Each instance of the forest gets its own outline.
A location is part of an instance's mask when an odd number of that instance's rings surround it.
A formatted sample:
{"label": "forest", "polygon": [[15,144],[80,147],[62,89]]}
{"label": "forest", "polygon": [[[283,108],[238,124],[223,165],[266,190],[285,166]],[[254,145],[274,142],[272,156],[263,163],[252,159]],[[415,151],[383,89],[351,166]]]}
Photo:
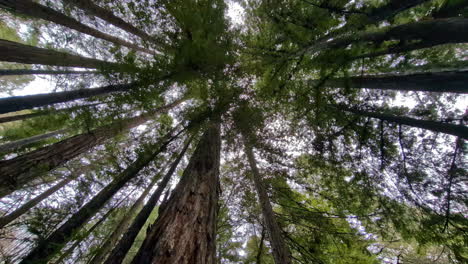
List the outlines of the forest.
{"label": "forest", "polygon": [[0,264],[427,264],[468,264],[468,126],[468,0],[0,0]]}

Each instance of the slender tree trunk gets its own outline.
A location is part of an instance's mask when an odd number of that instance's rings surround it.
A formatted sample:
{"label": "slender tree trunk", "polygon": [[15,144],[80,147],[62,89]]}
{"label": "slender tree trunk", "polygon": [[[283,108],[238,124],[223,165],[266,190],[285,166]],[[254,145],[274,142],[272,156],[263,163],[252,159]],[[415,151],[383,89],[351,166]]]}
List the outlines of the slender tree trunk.
{"label": "slender tree trunk", "polygon": [[115,178],[110,184],[105,187],[85,205],[47,238],[39,242],[37,246],[19,263],[24,264],[46,264],[52,257],[58,253],[61,249],[85,223],[103,207],[125,184],[138,175],[138,172],[154,160],[157,155],[164,151],[167,146],[175,137],[171,137],[172,130],[158,143],[140,154],[137,160]]}
{"label": "slender tree trunk", "polygon": [[61,70],[43,70],[21,69],[0,69],[0,76],[19,75],[60,75],[65,74],[63,75],[78,74],[98,74],[101,72],[97,71],[83,71]]}
{"label": "slender tree trunk", "polygon": [[79,176],[78,174],[73,177],[69,177],[61,181],[44,192],[24,204],[11,213],[0,218],[0,228],[2,228],[30,210],[30,209],[34,207],[41,202],[73,180],[77,178]]}
{"label": "slender tree trunk", "polygon": [[0,197],[3,197],[20,188],[26,184],[36,180],[41,174],[54,169],[70,160],[113,137],[124,131],[144,123],[149,120],[157,113],[165,112],[181,102],[180,101],[167,105],[149,113],[97,128],[87,133],[77,135],[48,146],[44,147],[9,160],[0,161]]}
{"label": "slender tree trunk", "polygon": [[258,264],[262,264],[262,262],[263,248],[265,236],[265,229],[266,228],[262,227],[262,231],[261,236],[259,247],[256,259],[256,263]]}
{"label": "slender tree trunk", "polygon": [[154,209],[169,181],[177,168],[177,167],[184,155],[190,143],[190,141],[185,144],[183,149],[179,155],[173,163],[159,184],[157,188],[143,208],[138,214],[134,220],[132,224],[125,233],[120,241],[117,245],[112,251],[104,264],[121,264],[135,240],[142,227],[143,227],[151,213]]}
{"label": "slender tree trunk", "polygon": [[27,109],[31,109],[35,107],[39,107],[53,104],[67,102],[72,101],[78,99],[88,98],[94,96],[102,95],[115,92],[119,92],[128,91],[137,85],[134,83],[129,84],[112,85],[96,88],[57,92],[52,93],[31,95],[21,96],[16,96],[4,98],[0,98],[0,113],[5,113],[17,111]]}
{"label": "slender tree trunk", "polygon": [[107,34],[97,30],[79,22],[79,21],[63,14],[53,9],[30,0],[0,0],[0,8],[2,8],[12,12],[18,14],[41,19],[55,23],[69,28],[88,35],[98,38],[139,51],[151,54],[156,54],[152,51],[137,45],[116,37]]}
{"label": "slender tree trunk", "polygon": [[56,136],[65,133],[69,131],[69,129],[61,129],[63,130],[59,130],[39,135],[34,136],[27,138],[22,139],[11,142],[6,143],[2,145],[0,145],[0,152],[12,151],[13,150],[20,148],[24,146]]}
{"label": "slender tree trunk", "polygon": [[283,239],[280,228],[277,222],[265,187],[260,175],[252,148],[251,144],[246,140],[248,140],[246,135],[243,135],[244,138],[245,150],[251,169],[254,181],[254,183],[259,199],[260,204],[262,209],[262,213],[264,220],[265,226],[268,232],[272,249],[274,259],[276,264],[287,264],[292,263],[290,257],[290,253],[288,248]]}
{"label": "slender tree trunk", "polygon": [[98,68],[107,67],[118,68],[118,64],[90,58],[83,57],[66,53],[43,48],[36,47],[6,40],[0,38],[0,60],[4,61],[28,64],[36,64],[60,66],[88,68]]}
{"label": "slender tree trunk", "polygon": [[464,139],[468,139],[468,127],[461,125],[457,125],[439,122],[434,121],[420,120],[412,118],[401,116],[397,116],[389,114],[380,113],[361,110],[353,108],[342,106],[336,107],[341,110],[353,113],[359,115],[368,117],[375,118],[386,121],[409,126],[429,130],[437,133],[441,133],[448,134],[459,137]]}
{"label": "slender tree trunk", "polygon": [[148,41],[152,41],[152,38],[144,31],[137,28],[131,24],[116,16],[110,11],[97,5],[91,0],[64,0],[64,2],[74,5],[94,16],[98,17],[107,22],[130,33],[140,37],[144,40]]}
{"label": "slender tree trunk", "polygon": [[133,264],[151,263],[166,264],[215,264],[216,221],[217,215],[219,191],[219,173],[221,140],[219,123],[212,123],[204,133],[184,172],[180,181],[166,204],[159,208],[159,216],[152,228],[147,231],[147,235],[139,251],[133,260]]}
{"label": "slender tree trunk", "polygon": [[[468,70],[462,71],[454,71],[434,72],[403,74],[391,74],[368,76],[359,76],[344,78],[329,79],[326,81],[324,86],[338,88],[342,87],[376,89],[386,90],[409,91],[438,92],[463,93],[468,93]],[[315,85],[320,83],[320,80],[311,80],[310,84]]]}

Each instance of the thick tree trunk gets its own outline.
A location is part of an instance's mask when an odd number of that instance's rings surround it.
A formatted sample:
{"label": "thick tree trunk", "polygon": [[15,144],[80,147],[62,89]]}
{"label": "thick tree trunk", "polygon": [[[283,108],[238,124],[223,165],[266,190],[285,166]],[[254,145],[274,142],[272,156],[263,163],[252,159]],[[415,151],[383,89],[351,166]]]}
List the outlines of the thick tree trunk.
{"label": "thick tree trunk", "polygon": [[88,58],[43,48],[36,47],[6,40],[0,38],[0,60],[4,61],[28,64],[36,64],[60,66],[88,68],[97,68],[110,67],[117,68],[119,65],[115,63],[108,62],[96,59]]}
{"label": "thick tree trunk", "polygon": [[137,160],[115,178],[110,184],[105,187],[84,206],[49,236],[45,239],[39,242],[37,246],[19,263],[23,264],[45,264],[72,238],[75,233],[113,197],[125,184],[138,175],[138,172],[154,160],[157,155],[164,151],[167,146],[174,138],[171,131],[158,143],[139,155]]}
{"label": "thick tree trunk", "polygon": [[123,46],[136,50],[151,54],[156,54],[152,51],[141,47],[137,45],[116,37],[106,34],[79,22],[78,20],[67,16],[53,9],[30,0],[0,0],[0,8],[2,8],[12,12],[18,14],[41,19],[55,23],[69,28],[85,34],[111,42]]}
{"label": "thick tree trunk", "polygon": [[272,249],[274,259],[276,264],[287,264],[292,263],[290,257],[290,253],[288,248],[283,239],[280,228],[277,222],[265,187],[260,175],[255,158],[251,145],[248,141],[247,137],[244,135],[245,152],[247,156],[251,169],[254,181],[254,183],[258,196],[261,208],[264,221],[265,227],[268,232]]}
{"label": "thick tree trunk", "polygon": [[27,138],[22,139],[11,142],[6,143],[2,145],[0,145],[0,153],[2,152],[11,151],[33,143],[53,137],[65,133],[69,131],[69,129],[61,129],[63,130],[59,130],[39,135],[34,136]]}
{"label": "thick tree trunk", "polygon": [[0,98],[0,113],[5,113],[17,111],[27,109],[31,109],[35,107],[39,107],[53,104],[67,102],[72,101],[78,99],[88,98],[93,96],[102,95],[115,92],[129,91],[137,85],[133,83],[131,84],[112,85],[96,88],[57,92],[53,93],[31,95],[21,96],[16,96],[4,98]]}
{"label": "thick tree trunk", "polygon": [[31,209],[57,191],[73,180],[77,178],[78,174],[73,177],[69,177],[61,181],[47,190],[41,194],[32,199],[21,206],[14,211],[2,217],[0,217],[0,228],[2,228],[30,210]]}
{"label": "thick tree trunk", "polygon": [[98,74],[101,72],[97,71],[82,71],[60,70],[42,70],[20,69],[5,69],[1,70],[0,68],[0,76],[21,75],[62,75],[79,74]]}
{"label": "thick tree trunk", "polygon": [[133,260],[133,264],[153,263],[164,264],[215,264],[216,221],[217,215],[219,191],[219,173],[221,140],[220,135],[220,128],[218,123],[212,123],[205,132],[197,146],[181,179],[166,204],[160,207],[159,216],[152,228],[147,231],[147,235],[139,251]]}
{"label": "thick tree trunk", "polygon": [[57,167],[85,152],[124,131],[144,123],[149,120],[157,113],[165,112],[182,101],[178,101],[168,105],[155,110],[155,111],[108,125],[100,127],[89,132],[71,137],[56,143],[25,154],[9,160],[0,161],[0,198],[20,188],[28,183],[37,179],[40,175]]}
{"label": "thick tree trunk", "polygon": [[[328,79],[324,85],[325,87],[344,88],[344,87],[388,90],[407,91],[440,92],[459,93],[468,93],[468,70],[462,71],[454,71],[434,72],[403,74],[391,74],[368,76],[359,76],[344,78]],[[316,85],[322,82],[319,80],[312,80],[309,84]]]}
{"label": "thick tree trunk", "polygon": [[468,139],[468,127],[461,125],[457,125],[439,122],[433,121],[420,120],[412,118],[401,116],[397,116],[389,114],[380,113],[361,110],[353,108],[349,108],[344,106],[338,106],[337,108],[343,111],[351,112],[352,113],[363,116],[380,119],[381,120],[395,123],[428,130],[438,133],[448,134],[459,137],[464,139]]}
{"label": "thick tree trunk", "polygon": [[112,251],[104,264],[121,264],[135,240],[142,227],[143,227],[151,213],[154,209],[169,181],[176,170],[178,165],[183,157],[191,141],[188,141],[181,152],[165,175],[162,180],[158,185],[158,187],[145,205],[135,218],[132,224],[125,233],[120,241],[117,245]]}
{"label": "thick tree trunk", "polygon": [[145,32],[137,28],[131,24],[116,16],[110,11],[97,5],[91,0],[64,0],[64,2],[74,5],[94,16],[98,17],[107,22],[113,25],[139,37],[146,41],[150,41],[153,39]]}

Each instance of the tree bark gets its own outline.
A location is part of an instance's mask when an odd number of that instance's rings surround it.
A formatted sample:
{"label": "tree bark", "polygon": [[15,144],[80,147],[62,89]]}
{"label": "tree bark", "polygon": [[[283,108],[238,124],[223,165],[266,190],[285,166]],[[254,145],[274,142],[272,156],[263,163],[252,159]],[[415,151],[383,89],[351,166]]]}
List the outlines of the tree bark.
{"label": "tree bark", "polygon": [[202,137],[185,170],[181,179],[166,204],[160,207],[159,216],[152,228],[147,231],[147,235],[139,251],[131,263],[135,264],[150,263],[171,264],[215,264],[216,223],[219,192],[219,173],[221,140],[219,123],[211,123]]}
{"label": "tree bark", "polygon": [[6,40],[0,38],[0,60],[4,61],[28,64],[36,64],[60,66],[88,68],[95,68],[99,69],[105,67],[118,68],[119,64],[104,61],[96,59],[88,58],[48,49],[36,47]]}
{"label": "tree bark", "polygon": [[140,47],[137,45],[116,37],[106,34],[79,22],[79,21],[63,14],[53,9],[30,0],[0,0],[0,7],[14,13],[31,17],[41,19],[55,23],[69,28],[85,34],[111,42],[135,50],[140,51],[154,55],[154,52],[145,48]]}
{"label": "tree bark", "polygon": [[140,37],[144,40],[148,41],[152,41],[152,38],[144,31],[137,28],[131,24],[116,16],[110,11],[97,5],[91,0],[64,0],[64,2],[74,5],[94,16],[98,17],[107,22],[130,33]]}
{"label": "tree bark", "polygon": [[6,143],[2,145],[0,145],[0,153],[2,152],[11,151],[20,148],[24,146],[56,136],[65,133],[69,131],[69,129],[61,129],[63,130],[59,130],[39,135],[34,136],[27,138],[22,139],[11,142]]}
{"label": "tree bark", "polygon": [[21,75],[56,75],[83,74],[98,74],[101,72],[97,71],[83,71],[61,70],[43,70],[21,69],[0,69],[0,76]]}
{"label": "tree bark", "polygon": [[158,155],[165,150],[167,146],[174,138],[171,131],[158,143],[140,154],[134,163],[117,176],[110,184],[105,187],[84,206],[49,236],[45,239],[39,242],[37,246],[19,263],[24,264],[46,264],[52,257],[58,253],[61,249],[86,222],[94,215],[129,181],[137,176],[138,172],[150,163]]}
{"label": "tree bark", "polygon": [[51,93],[31,95],[21,96],[16,96],[4,98],[0,98],[0,113],[5,113],[17,111],[27,109],[31,109],[35,107],[39,107],[53,104],[67,102],[72,101],[78,99],[88,98],[94,96],[102,95],[115,92],[119,92],[128,91],[136,86],[135,82],[130,84],[110,85],[98,88],[84,89]]}
{"label": "tree bark", "polygon": [[[454,71],[432,72],[405,74],[391,74],[367,76],[356,76],[345,78],[328,79],[324,85],[325,87],[342,88],[346,87],[355,88],[378,89],[385,90],[408,91],[438,92],[459,93],[468,93],[468,70],[464,70],[462,71]],[[308,84],[315,85],[320,84],[320,80],[313,80]]]}
{"label": "tree bark", "polygon": [[439,122],[434,121],[420,120],[412,118],[401,116],[396,116],[394,115],[367,111],[341,106],[336,107],[343,111],[350,112],[359,115],[378,119],[399,124],[410,126],[432,131],[437,133],[441,133],[448,134],[459,137],[464,139],[468,139],[468,127],[461,125],[457,125]]}
{"label": "tree bark", "polygon": [[251,169],[254,181],[254,183],[258,196],[262,211],[265,226],[269,236],[273,254],[274,259],[276,264],[287,264],[292,263],[289,250],[283,239],[280,228],[277,222],[265,187],[260,175],[252,148],[250,143],[247,138],[247,135],[243,135],[244,141],[245,152],[247,156]]}
{"label": "tree bark", "polygon": [[149,120],[157,113],[165,112],[181,102],[181,100],[157,109],[155,111],[100,127],[87,133],[77,135],[48,146],[44,147],[9,160],[0,161],[0,197],[3,197],[20,188],[29,182],[33,181],[38,178],[41,174],[51,170],[61,165],[96,146],[117,135],[122,132],[144,123]]}
{"label": "tree bark", "polygon": [[183,149],[171,166],[161,181],[158,185],[158,187],[145,205],[135,218],[132,224],[125,233],[122,238],[117,245],[112,251],[107,259],[104,263],[107,264],[121,264],[135,240],[142,227],[143,227],[151,213],[154,209],[169,181],[176,170],[178,165],[183,157],[190,143],[190,139],[185,145]]}
{"label": "tree bark", "polygon": [[60,189],[73,180],[77,178],[78,175],[74,175],[74,177],[69,177],[61,181],[44,192],[24,204],[11,213],[0,218],[0,229],[15,220],[19,217],[27,212],[41,202]]}

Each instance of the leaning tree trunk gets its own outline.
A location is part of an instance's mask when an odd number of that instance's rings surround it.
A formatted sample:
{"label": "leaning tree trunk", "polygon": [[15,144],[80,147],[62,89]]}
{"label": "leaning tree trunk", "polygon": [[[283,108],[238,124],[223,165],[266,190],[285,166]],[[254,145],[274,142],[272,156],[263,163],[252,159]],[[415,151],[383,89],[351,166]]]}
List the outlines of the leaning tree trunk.
{"label": "leaning tree trunk", "polygon": [[71,5],[75,5],[81,9],[94,16],[98,17],[107,22],[130,33],[140,37],[144,40],[148,41],[152,41],[152,38],[144,31],[137,28],[131,24],[116,16],[110,11],[97,5],[91,0],[63,0]]}
{"label": "leaning tree trunk", "polygon": [[21,69],[0,69],[0,76],[21,75],[63,75],[84,74],[96,74],[101,73],[98,71],[82,71],[60,70],[43,70]]}
{"label": "leaning tree trunk", "polygon": [[156,113],[160,113],[168,110],[181,102],[181,100],[160,108],[149,113],[97,128],[87,133],[77,135],[53,144],[22,155],[9,160],[0,161],[0,197],[3,197],[32,181],[36,180],[41,174],[51,170],[61,165],[96,146],[117,135],[122,132],[142,124],[151,119]]}
{"label": "leaning tree trunk", "polygon": [[173,192],[167,203],[160,207],[159,215],[153,227],[149,229],[143,244],[132,262],[134,264],[141,263],[176,264],[215,264],[216,225],[219,191],[219,178],[220,148],[221,144],[219,123],[211,123],[202,137],[185,170],[180,181]]}
{"label": "leaning tree trunk", "polygon": [[351,108],[344,106],[337,106],[337,108],[343,111],[350,112],[359,115],[374,118],[380,119],[381,120],[399,124],[423,129],[432,131],[437,133],[441,133],[448,134],[459,137],[464,139],[468,139],[468,127],[461,125],[457,125],[445,123],[434,121],[420,120],[403,116],[397,116],[389,114],[368,111]]}
{"label": "leaning tree trunk", "polygon": [[251,169],[254,181],[254,183],[258,196],[266,229],[267,229],[273,254],[274,259],[276,264],[287,264],[291,263],[291,258],[289,250],[287,246],[284,241],[280,228],[277,222],[265,187],[260,175],[255,158],[250,142],[246,140],[248,140],[246,135],[244,135],[245,152],[247,156]]}
{"label": "leaning tree trunk", "polygon": [[163,178],[161,182],[159,183],[157,188],[148,201],[142,209],[138,214],[134,220],[132,224],[125,233],[118,244],[112,251],[104,264],[121,264],[135,240],[142,227],[143,227],[151,213],[154,209],[169,181],[177,168],[177,167],[184,155],[190,143],[190,139],[185,145],[183,149]]}
{"label": "leaning tree trunk", "polygon": [[53,9],[30,0],[0,0],[0,8],[2,8],[17,14],[41,19],[55,23],[69,28],[85,34],[111,42],[123,46],[136,50],[151,54],[156,54],[152,51],[137,45],[116,37],[107,34],[97,30],[79,22],[79,21],[63,14]]}
{"label": "leaning tree trunk", "polygon": [[50,138],[54,137],[61,134],[65,133],[69,131],[69,129],[61,129],[63,130],[59,130],[39,135],[34,136],[27,138],[22,139],[0,145],[0,153],[10,151],[26,146],[30,144]]}
{"label": "leaning tree trunk", "polygon": [[96,59],[88,58],[48,49],[36,47],[6,40],[0,38],[0,60],[4,61],[28,64],[36,64],[60,66],[88,68],[101,68],[105,67],[118,68],[119,64],[104,61]]}
{"label": "leaning tree trunk", "polygon": [[115,92],[119,92],[128,91],[137,85],[134,83],[129,84],[111,85],[97,88],[73,90],[69,91],[56,92],[52,93],[9,97],[4,98],[0,98],[0,113],[6,113],[11,112],[54,104],[72,101],[78,99],[88,98],[93,96],[102,95]]}
{"label": "leaning tree trunk", "polygon": [[[345,78],[327,79],[324,85],[325,87],[344,88],[344,87],[357,88],[377,89],[384,90],[409,91],[437,92],[458,93],[468,93],[468,73],[467,69],[462,71],[454,71],[432,72],[405,74],[391,74],[367,76],[358,76]],[[308,84],[315,85],[322,83],[320,80],[311,80]]]}
{"label": "leaning tree trunk", "polygon": [[69,177],[61,181],[47,190],[41,194],[30,200],[12,212],[7,215],[0,217],[0,229],[2,228],[30,210],[32,208],[49,197],[51,195],[79,176],[78,174],[73,177]]}
{"label": "leaning tree trunk", "polygon": [[165,150],[167,146],[176,137],[171,137],[172,130],[157,144],[143,152],[138,156],[137,160],[121,173],[109,184],[105,187],[84,206],[49,236],[45,239],[40,241],[36,247],[19,263],[22,264],[46,264],[52,257],[58,253],[73,236],[73,234],[77,231],[94,215],[129,181],[137,176],[139,171],[149,164],[158,155]]}

